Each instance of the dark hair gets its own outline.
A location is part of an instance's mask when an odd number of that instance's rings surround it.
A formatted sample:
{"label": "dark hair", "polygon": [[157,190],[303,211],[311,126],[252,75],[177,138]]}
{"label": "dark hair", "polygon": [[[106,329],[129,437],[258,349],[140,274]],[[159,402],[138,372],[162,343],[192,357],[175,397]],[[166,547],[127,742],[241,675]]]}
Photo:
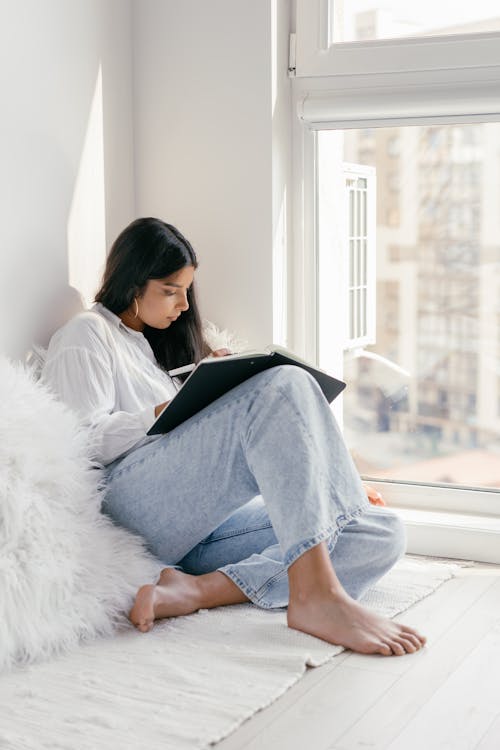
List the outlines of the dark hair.
{"label": "dark hair", "polygon": [[[149,217],[138,219],[129,224],[114,241],[107,259],[101,287],[95,296],[95,301],[100,303],[117,315],[129,308],[135,296],[141,293],[149,279],[159,279],[170,275],[189,265],[197,269],[198,263],[194,249],[182,234],[173,226],[155,218]],[[189,308],[165,330],[155,329],[146,324],[143,333],[149,342],[160,366],[166,370],[198,361],[212,351],[203,338],[201,320],[193,282],[187,293]],[[179,377],[185,379],[187,375]]]}

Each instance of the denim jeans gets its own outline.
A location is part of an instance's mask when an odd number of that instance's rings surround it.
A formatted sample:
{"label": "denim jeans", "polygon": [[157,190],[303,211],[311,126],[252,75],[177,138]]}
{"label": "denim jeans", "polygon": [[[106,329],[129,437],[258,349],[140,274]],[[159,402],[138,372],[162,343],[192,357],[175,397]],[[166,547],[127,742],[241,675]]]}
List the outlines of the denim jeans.
{"label": "denim jeans", "polygon": [[288,606],[288,567],[307,550],[325,540],[337,576],[348,593],[356,599],[389,570],[405,551],[406,539],[403,525],[397,516],[386,508],[371,506],[329,405],[315,379],[302,368],[284,364],[253,376],[165,435],[156,436],[106,467],[103,509],[115,522],[142,536],[151,552],[166,564],[197,575],[218,569],[230,578],[252,602],[265,609]]}

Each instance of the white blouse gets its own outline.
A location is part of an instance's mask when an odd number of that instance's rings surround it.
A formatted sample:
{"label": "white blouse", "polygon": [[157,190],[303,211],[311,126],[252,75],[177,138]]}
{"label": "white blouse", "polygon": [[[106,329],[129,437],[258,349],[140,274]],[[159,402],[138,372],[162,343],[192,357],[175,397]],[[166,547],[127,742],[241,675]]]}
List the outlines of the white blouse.
{"label": "white blouse", "polygon": [[133,447],[159,439],[161,435],[147,436],[147,431],[155,420],[154,407],[173,398],[180,384],[177,378],[172,379],[159,365],[149,343],[143,334],[126,326],[120,318],[100,303],[95,303],[91,309],[78,314],[55,332],[50,341],[41,379],[61,400],[78,413],[84,423],[90,428],[91,458],[103,467],[129,452]]}

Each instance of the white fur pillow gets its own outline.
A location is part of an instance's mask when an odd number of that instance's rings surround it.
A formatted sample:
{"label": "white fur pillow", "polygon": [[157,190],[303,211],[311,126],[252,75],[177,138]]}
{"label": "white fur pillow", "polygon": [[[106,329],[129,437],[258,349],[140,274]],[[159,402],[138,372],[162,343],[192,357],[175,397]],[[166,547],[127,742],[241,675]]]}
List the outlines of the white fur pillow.
{"label": "white fur pillow", "polygon": [[203,336],[212,349],[227,348],[233,353],[238,353],[244,350],[248,347],[248,343],[245,339],[240,339],[235,333],[226,329],[219,329],[215,324],[207,320],[203,320]]}
{"label": "white fur pillow", "polygon": [[146,551],[140,538],[117,526],[100,513],[102,472],[92,466],[87,456],[87,437],[76,416],[53,396],[23,365],[0,356],[1,417],[0,422],[0,671],[19,663],[34,661],[69,649],[83,639],[112,634],[116,625],[128,623],[126,616],[138,587],[146,582],[154,581],[162,565]]}

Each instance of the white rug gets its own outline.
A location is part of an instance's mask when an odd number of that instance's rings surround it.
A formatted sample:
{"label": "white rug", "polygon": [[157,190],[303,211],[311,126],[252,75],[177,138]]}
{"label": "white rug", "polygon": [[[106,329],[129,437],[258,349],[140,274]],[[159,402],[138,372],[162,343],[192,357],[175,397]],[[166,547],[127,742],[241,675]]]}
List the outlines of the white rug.
{"label": "white rug", "polygon": [[[32,665],[0,678],[0,749],[7,750],[196,750],[206,748],[227,736],[257,711],[269,705],[301,678],[307,666],[320,666],[345,649],[286,627],[286,609],[264,610],[250,604],[241,604],[200,611],[192,615],[160,621],[149,634],[142,634],[130,628],[109,639],[103,639],[80,647],[77,652],[45,664]],[[428,595],[455,574],[459,566],[448,563],[422,561],[406,556],[362,599],[363,603],[392,618]]]}

